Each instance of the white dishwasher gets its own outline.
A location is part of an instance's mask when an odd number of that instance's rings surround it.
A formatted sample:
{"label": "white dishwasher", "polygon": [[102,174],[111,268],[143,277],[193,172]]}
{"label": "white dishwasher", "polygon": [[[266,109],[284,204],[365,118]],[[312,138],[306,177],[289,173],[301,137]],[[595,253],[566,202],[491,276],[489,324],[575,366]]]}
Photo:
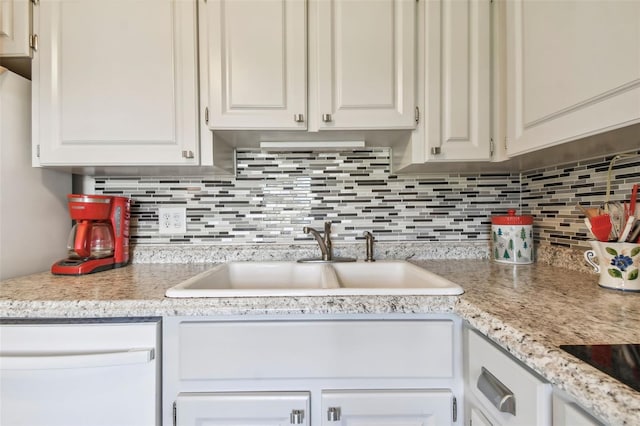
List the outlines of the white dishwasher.
{"label": "white dishwasher", "polygon": [[82,426],[152,426],[160,424],[160,319],[156,318],[101,320],[0,320],[0,425],[27,426],[47,425]]}

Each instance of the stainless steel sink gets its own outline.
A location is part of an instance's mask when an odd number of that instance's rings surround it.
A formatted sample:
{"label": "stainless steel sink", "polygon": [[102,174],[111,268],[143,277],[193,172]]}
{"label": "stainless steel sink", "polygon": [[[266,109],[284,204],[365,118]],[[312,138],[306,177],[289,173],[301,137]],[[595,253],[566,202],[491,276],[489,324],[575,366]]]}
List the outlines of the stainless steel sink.
{"label": "stainless steel sink", "polygon": [[231,262],[215,266],[167,290],[166,296],[174,298],[206,297],[302,296],[321,295],[455,295],[463,294],[463,289],[458,285],[424,269],[405,261],[378,261],[372,262],[306,263],[290,262]]}

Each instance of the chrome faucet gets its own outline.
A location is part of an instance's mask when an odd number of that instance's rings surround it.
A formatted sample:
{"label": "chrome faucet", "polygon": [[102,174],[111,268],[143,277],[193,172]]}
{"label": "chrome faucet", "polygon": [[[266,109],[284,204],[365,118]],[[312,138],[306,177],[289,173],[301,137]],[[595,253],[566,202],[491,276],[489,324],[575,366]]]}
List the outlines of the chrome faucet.
{"label": "chrome faucet", "polygon": [[303,227],[303,232],[306,234],[312,234],[316,240],[320,248],[322,256],[322,261],[329,261],[333,260],[333,254],[331,238],[330,236],[331,232],[331,222],[328,221],[324,223],[324,237],[316,230],[310,227]]}

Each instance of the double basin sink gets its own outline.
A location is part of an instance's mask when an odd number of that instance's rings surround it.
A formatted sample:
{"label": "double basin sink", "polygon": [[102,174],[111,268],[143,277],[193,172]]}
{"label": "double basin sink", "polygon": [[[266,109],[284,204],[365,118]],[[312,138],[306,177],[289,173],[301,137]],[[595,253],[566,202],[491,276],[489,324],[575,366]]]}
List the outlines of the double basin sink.
{"label": "double basin sink", "polygon": [[406,261],[347,262],[343,263],[305,263],[282,261],[255,262],[230,262],[214,266],[208,270],[182,282],[166,291],[166,297],[175,298],[282,296],[341,295],[458,295],[464,292],[459,285]]}

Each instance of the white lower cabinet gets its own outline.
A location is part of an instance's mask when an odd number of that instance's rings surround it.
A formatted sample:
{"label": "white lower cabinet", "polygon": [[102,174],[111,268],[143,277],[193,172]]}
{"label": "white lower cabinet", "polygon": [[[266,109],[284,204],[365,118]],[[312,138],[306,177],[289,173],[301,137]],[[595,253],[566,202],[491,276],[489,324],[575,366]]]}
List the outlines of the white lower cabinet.
{"label": "white lower cabinet", "polygon": [[474,330],[464,328],[464,339],[465,415],[473,426],[482,425],[542,426],[551,424],[551,386],[508,355]]}
{"label": "white lower cabinet", "polygon": [[292,424],[297,425],[309,425],[310,394],[306,392],[230,392],[226,393],[190,393],[180,394],[176,401],[176,426],[191,425],[211,426],[244,425],[279,426]]}
{"label": "white lower cabinet", "polygon": [[388,425],[393,426],[459,425],[456,398],[462,392],[461,327],[459,319],[445,315],[437,317],[377,319],[359,317],[355,319],[310,319],[296,318],[275,319],[165,318],[164,326],[163,401],[165,424],[172,424],[172,415],[179,426],[202,425],[287,425],[292,424],[338,426]]}
{"label": "white lower cabinet", "polygon": [[322,391],[322,412],[324,417],[322,424],[326,426],[368,426],[372,425],[405,426],[443,425],[452,423],[451,412],[451,407],[453,396],[449,390],[419,390],[388,390]]}
{"label": "white lower cabinet", "polygon": [[[321,408],[322,426],[369,426],[373,425],[400,426],[442,425],[451,424],[451,404],[453,396],[449,390],[433,390],[412,389],[408,390],[329,390],[321,392]],[[180,393],[176,401],[176,426],[204,425],[219,426],[233,424],[244,425],[278,426],[285,425],[310,425],[310,406],[311,392],[230,392],[204,393]]]}
{"label": "white lower cabinet", "polygon": [[469,426],[492,426],[492,424],[485,416],[479,408],[469,405]]}
{"label": "white lower cabinet", "polygon": [[553,405],[553,426],[599,426],[603,424],[588,413],[571,398],[569,396],[558,390],[554,390],[552,403]]}
{"label": "white lower cabinet", "polygon": [[463,331],[465,397],[464,410],[465,424],[471,426],[499,426],[503,425],[524,426],[599,426],[603,424],[583,408],[570,396],[558,388],[554,388],[475,330],[465,327]]}

